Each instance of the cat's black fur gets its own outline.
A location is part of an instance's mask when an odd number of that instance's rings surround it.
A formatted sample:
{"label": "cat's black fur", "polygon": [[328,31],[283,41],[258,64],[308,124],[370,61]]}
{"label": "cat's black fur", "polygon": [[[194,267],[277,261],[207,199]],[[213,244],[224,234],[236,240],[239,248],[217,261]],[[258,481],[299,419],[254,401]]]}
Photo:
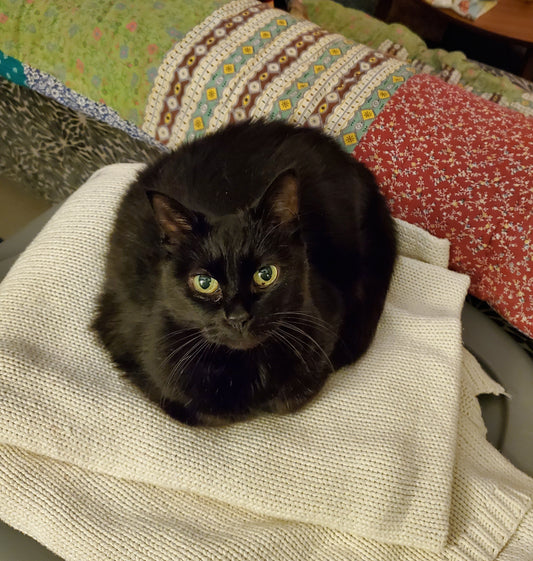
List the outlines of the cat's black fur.
{"label": "cat's black fur", "polygon": [[[384,303],[395,259],[394,227],[386,205],[370,172],[323,133],[278,122],[234,125],[212,135],[185,145],[140,173],[122,201],[110,241],[105,284],[93,326],[117,365],[170,415],[183,423],[212,425],[241,420],[263,411],[288,412],[298,409],[318,393],[331,371],[358,359],[371,343]],[[268,288],[259,288],[253,283],[254,272],[265,265],[276,265],[280,277]],[[199,273],[217,279],[220,288],[215,295],[200,294],[194,286],[193,277]]]}

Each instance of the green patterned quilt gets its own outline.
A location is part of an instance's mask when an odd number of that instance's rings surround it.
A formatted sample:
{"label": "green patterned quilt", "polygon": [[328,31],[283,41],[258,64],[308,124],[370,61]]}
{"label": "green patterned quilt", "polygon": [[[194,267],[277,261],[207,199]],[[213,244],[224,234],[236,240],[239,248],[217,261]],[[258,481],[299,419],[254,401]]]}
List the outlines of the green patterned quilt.
{"label": "green patterned quilt", "polygon": [[152,1],[82,0],[57,1],[35,0],[0,0],[0,51],[16,60],[10,62],[0,56],[0,74],[17,83],[32,86],[35,77],[26,69],[26,79],[16,79],[17,72],[13,72],[21,63],[57,78],[63,84],[93,101],[103,103],[117,111],[122,118],[138,124],[142,122],[146,100],[152,87],[160,63],[166,52],[194,26],[228,0],[156,0]]}

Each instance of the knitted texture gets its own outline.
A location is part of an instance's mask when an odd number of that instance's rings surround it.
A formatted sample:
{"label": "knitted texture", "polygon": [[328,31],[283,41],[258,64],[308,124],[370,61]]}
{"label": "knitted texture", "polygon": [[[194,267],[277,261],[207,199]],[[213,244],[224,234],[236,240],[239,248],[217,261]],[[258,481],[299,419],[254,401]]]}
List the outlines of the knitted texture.
{"label": "knitted texture", "polygon": [[229,560],[281,559],[292,560],[350,559],[493,560],[507,543],[518,543],[514,534],[532,527],[527,514],[533,492],[532,482],[497,454],[484,439],[484,429],[474,396],[482,391],[500,391],[484,377],[472,356],[462,353],[459,315],[469,279],[445,269],[449,244],[398,220],[401,253],[374,344],[360,362],[333,375],[318,398],[301,412],[285,416],[268,416],[222,429],[192,429],[174,422],[126,381],[112,365],[88,328],[102,281],[107,240],[121,196],[141,166],[123,164],[101,169],[64,204],[0,284],[0,518],[29,534],[68,560],[160,559]]}

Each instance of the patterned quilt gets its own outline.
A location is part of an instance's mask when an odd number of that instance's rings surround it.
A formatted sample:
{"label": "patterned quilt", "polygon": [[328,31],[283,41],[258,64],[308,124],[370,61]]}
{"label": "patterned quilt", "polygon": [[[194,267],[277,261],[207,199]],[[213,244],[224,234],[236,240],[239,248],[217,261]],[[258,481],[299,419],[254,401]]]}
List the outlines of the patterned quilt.
{"label": "patterned quilt", "polygon": [[[35,90],[70,107],[84,110],[86,114],[99,117],[110,107],[123,119],[137,125],[141,123],[146,101],[159,65],[165,53],[193,27],[229,0],[106,0],[102,1],[84,0],[55,1],[41,0],[0,0],[0,49],[5,56],[0,56],[0,75]],[[76,96],[84,96],[85,102]]]}
{"label": "patterned quilt", "polygon": [[283,119],[296,124],[322,128],[341,140],[341,144],[350,152],[401,84],[414,74],[414,68],[394,58],[326,31],[312,22],[300,20],[251,0],[238,0],[219,10],[198,27],[194,29],[168,54],[159,71],[148,105],[143,129],[164,145],[174,148],[182,142],[213,131],[227,124],[252,118]]}

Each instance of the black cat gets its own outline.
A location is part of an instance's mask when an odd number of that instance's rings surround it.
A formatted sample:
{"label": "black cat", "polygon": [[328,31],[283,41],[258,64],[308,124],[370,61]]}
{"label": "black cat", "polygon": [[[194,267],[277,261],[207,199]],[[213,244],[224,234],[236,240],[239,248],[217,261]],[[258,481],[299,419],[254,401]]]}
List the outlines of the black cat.
{"label": "black cat", "polygon": [[241,420],[261,412],[285,413],[298,409],[318,393],[330,372],[361,357],[372,341],[391,278],[396,249],[393,221],[371,173],[323,133],[276,122],[257,122],[235,125],[183,146],[140,173],[122,201],[111,237],[105,280],[94,327],[117,365],[172,417],[191,425],[216,425]]}

